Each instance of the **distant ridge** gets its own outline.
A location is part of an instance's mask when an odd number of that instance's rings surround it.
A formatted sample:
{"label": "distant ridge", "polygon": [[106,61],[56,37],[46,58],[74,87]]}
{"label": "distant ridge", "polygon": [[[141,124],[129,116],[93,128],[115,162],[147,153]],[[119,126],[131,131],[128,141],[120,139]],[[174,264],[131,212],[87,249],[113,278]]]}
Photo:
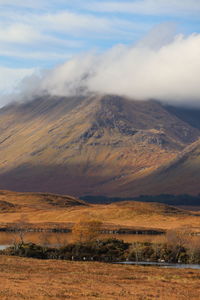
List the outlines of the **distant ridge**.
{"label": "distant ridge", "polygon": [[200,195],[195,196],[186,194],[175,195],[169,194],[161,194],[159,195],[142,195],[134,197],[127,197],[123,198],[118,197],[114,197],[100,196],[102,195],[96,196],[88,195],[80,197],[83,200],[90,203],[97,204],[103,203],[107,204],[115,202],[129,201],[148,202],[153,202],[176,206],[195,206],[200,207]]}
{"label": "distant ridge", "polygon": [[56,208],[61,208],[77,206],[87,206],[88,204],[82,200],[76,198],[71,196],[65,195],[60,195],[48,193],[25,193],[9,191],[1,190],[0,193],[0,210],[6,210],[24,208],[22,207],[33,208],[45,209]]}

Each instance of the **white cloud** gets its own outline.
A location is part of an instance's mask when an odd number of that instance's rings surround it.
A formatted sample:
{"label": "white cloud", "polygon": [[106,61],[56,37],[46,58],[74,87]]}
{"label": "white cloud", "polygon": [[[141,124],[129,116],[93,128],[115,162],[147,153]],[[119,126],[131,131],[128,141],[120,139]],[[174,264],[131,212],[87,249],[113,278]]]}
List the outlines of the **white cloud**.
{"label": "white cloud", "polygon": [[114,18],[111,21],[109,18],[99,17],[92,15],[74,13],[65,11],[54,14],[48,14],[38,17],[38,19],[41,25],[51,30],[57,30],[62,32],[71,33],[74,35],[82,33],[94,33],[94,34],[98,33],[103,34],[118,33],[122,27],[126,28],[131,25],[132,28],[135,25],[132,23]]}
{"label": "white cloud", "polygon": [[7,96],[3,96],[4,95],[8,95],[10,92],[10,94],[15,93],[18,88],[21,81],[28,76],[29,76],[35,72],[35,69],[14,69],[2,67],[0,67],[0,92],[1,94],[0,107],[8,103],[10,100]]}
{"label": "white cloud", "polygon": [[[45,91],[53,95],[69,95],[79,93],[85,89],[94,92],[124,95],[139,100],[151,99],[152,98],[174,103],[188,104],[195,103],[200,105],[200,84],[199,80],[200,68],[200,34],[193,34],[187,38],[182,35],[176,36],[172,41],[165,43],[161,46],[159,38],[157,47],[153,31],[146,44],[144,43],[131,47],[120,45],[101,55],[89,54],[85,56],[74,58],[64,64],[45,74],[38,83],[36,90],[42,93]],[[32,83],[27,81],[26,92],[28,91],[28,85]],[[151,40],[154,40],[154,47],[152,47]]]}
{"label": "white cloud", "polygon": [[[50,61],[52,56],[64,58],[66,52],[67,53],[72,52],[72,49],[79,49],[82,51],[88,42],[91,43],[91,39],[106,40],[120,38],[131,40],[135,38],[135,32],[143,32],[148,26],[141,23],[130,22],[123,19],[101,17],[90,14],[75,13],[66,10],[57,12],[40,13],[32,11],[26,11],[26,14],[21,11],[15,12],[8,10],[0,10],[0,42],[1,44],[0,53],[7,56],[22,57],[22,52],[25,58],[43,56],[46,61],[48,57]],[[46,57],[44,54],[46,51]],[[19,51],[20,44],[21,46]]]}
{"label": "white cloud", "polygon": [[5,26],[0,26],[0,42],[8,44],[8,43],[15,44],[24,44],[28,45],[40,43],[46,44],[50,44],[69,47],[73,47],[73,48],[82,46],[80,41],[78,41],[59,39],[53,36],[47,35],[49,34],[45,34],[34,29],[34,27],[32,26],[21,24],[11,24],[13,25],[7,27]]}
{"label": "white cloud", "polygon": [[[149,0],[117,1],[45,0],[0,0],[0,55],[14,59],[28,59],[29,63],[41,65],[41,60],[45,65],[69,59],[76,50],[82,51],[87,48],[100,47],[100,50],[117,40],[126,43],[137,38],[151,27],[150,21],[146,21],[144,15],[166,15],[193,16],[199,18],[200,0]],[[57,68],[42,76],[42,80],[34,80],[34,85],[31,89],[33,93],[35,87],[41,93],[46,90],[53,94],[65,95],[73,93],[83,87],[96,92],[105,93],[117,93],[140,99],[159,98],[164,100],[173,99],[179,100],[189,98],[193,100],[200,98],[199,92],[198,75],[200,71],[198,52],[200,54],[199,35],[193,35],[186,37],[172,38],[173,25],[167,24],[167,26],[159,27],[135,46],[117,46],[102,55],[96,55],[92,53],[73,58]],[[0,92],[9,89],[7,82],[0,76]],[[13,72],[6,70],[11,73],[10,80],[11,87],[23,77],[18,76],[16,80]],[[139,14],[141,18],[130,17],[126,19],[124,15],[120,15],[121,12]],[[34,79],[24,81],[22,89],[28,90]],[[15,71],[20,74],[26,74],[21,71]],[[109,12],[103,14],[98,12]]]}
{"label": "white cloud", "polygon": [[189,15],[193,14],[198,15],[200,12],[200,4],[199,0],[169,0],[171,1],[165,0],[136,0],[134,1],[95,1],[90,1],[86,8],[94,11],[109,12],[113,13],[114,12],[126,13],[130,13],[146,15],[161,15],[159,14],[168,15],[166,14],[175,15],[180,15],[184,14]]}
{"label": "white cloud", "polygon": [[[47,3],[47,1],[41,0],[33,0],[35,1],[31,0],[0,0],[0,4],[2,7],[5,6],[13,6],[27,8],[37,8],[41,7],[44,3]],[[48,0],[50,1],[52,0]]]}
{"label": "white cloud", "polygon": [[[65,6],[72,4],[72,2],[71,0],[32,0],[0,0],[0,5],[5,6],[14,6],[26,8],[46,8],[59,7],[60,5]],[[81,0],[74,0],[73,3],[76,3],[80,5],[81,7]]]}
{"label": "white cloud", "polygon": [[125,95],[140,100],[153,98],[165,101],[181,103],[196,102],[200,103],[200,86],[199,82],[200,64],[200,35],[192,35],[187,38],[178,35],[172,43],[155,50],[147,47],[139,48],[135,47],[128,49],[121,53],[112,61],[106,56],[103,63],[99,64],[95,71],[95,74],[88,83],[90,89],[106,93],[111,93]]}
{"label": "white cloud", "polygon": [[199,0],[135,0],[128,0],[124,1],[120,0],[112,1],[105,1],[90,0],[86,1],[76,0],[33,0],[0,0],[0,5],[5,6],[12,6],[25,8],[42,9],[40,10],[50,9],[59,10],[59,7],[66,9],[70,7],[74,9],[79,9],[83,11],[88,11],[115,12],[120,12],[153,15],[167,14],[178,15],[186,14],[193,15],[198,15],[200,11],[200,4]]}
{"label": "white cloud", "polygon": [[[80,13],[76,13],[66,10],[56,12],[40,13],[28,13],[24,14],[20,13],[16,15],[9,12],[0,12],[1,18],[6,18],[12,24],[22,24],[22,26],[26,27],[35,31],[50,35],[55,36],[59,33],[64,34],[75,37],[83,37],[87,35],[87,39],[91,33],[94,35],[99,34],[98,38],[107,36],[112,37],[114,33],[115,36],[125,34],[128,32],[136,30],[143,31],[149,27],[144,22],[140,22],[128,21],[124,19],[113,17],[114,18],[99,16],[92,14]],[[2,22],[3,27],[4,22]]]}
{"label": "white cloud", "polygon": [[56,51],[55,52],[43,51],[25,51],[18,49],[16,50],[15,48],[13,51],[12,47],[5,47],[3,48],[4,49],[0,48],[0,55],[8,57],[16,58],[29,59],[32,61],[32,60],[49,61],[64,61],[72,57],[72,54],[71,54],[67,52],[60,53]]}
{"label": "white cloud", "polygon": [[8,43],[9,42],[14,43],[18,43],[27,44],[32,43],[41,39],[41,37],[39,33],[38,33],[32,28],[28,26],[21,24],[13,24],[13,25],[6,27],[0,27],[0,41]]}

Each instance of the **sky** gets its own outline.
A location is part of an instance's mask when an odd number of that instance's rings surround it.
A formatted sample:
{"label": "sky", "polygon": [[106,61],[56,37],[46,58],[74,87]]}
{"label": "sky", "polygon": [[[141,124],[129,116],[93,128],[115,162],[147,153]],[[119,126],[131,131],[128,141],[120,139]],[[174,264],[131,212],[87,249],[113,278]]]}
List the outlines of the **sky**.
{"label": "sky", "polygon": [[[68,91],[78,89],[83,78],[88,76],[87,87],[98,92],[114,92],[119,79],[116,75],[122,69],[122,76],[126,75],[133,80],[121,83],[117,93],[140,98],[157,97],[168,99],[190,97],[191,90],[195,90],[195,95],[192,95],[193,100],[200,99],[199,82],[191,80],[192,73],[198,76],[200,69],[198,61],[200,53],[200,0],[134,0],[130,1],[60,0],[0,0],[0,95],[4,95],[21,89],[30,93],[30,85],[32,91],[37,88],[42,77],[42,90],[46,89],[55,94],[64,94]],[[177,82],[179,89],[172,88],[172,92],[168,94],[166,82],[174,75],[172,84],[181,76],[181,81]],[[153,82],[151,76],[143,75],[153,69],[158,75]],[[176,75],[165,68],[176,63]],[[180,86],[189,80],[190,84],[186,92]],[[185,64],[184,70],[189,69],[189,75],[183,74],[183,64]],[[141,78],[134,87],[133,81],[136,77]],[[141,93],[143,83],[146,88],[146,93]],[[157,79],[164,72],[162,83]],[[154,87],[159,84],[162,88],[162,92]],[[80,82],[76,87],[72,81]],[[5,100],[0,100],[0,104],[4,104]],[[129,64],[134,71],[130,71]],[[111,81],[111,76],[116,78]]]}

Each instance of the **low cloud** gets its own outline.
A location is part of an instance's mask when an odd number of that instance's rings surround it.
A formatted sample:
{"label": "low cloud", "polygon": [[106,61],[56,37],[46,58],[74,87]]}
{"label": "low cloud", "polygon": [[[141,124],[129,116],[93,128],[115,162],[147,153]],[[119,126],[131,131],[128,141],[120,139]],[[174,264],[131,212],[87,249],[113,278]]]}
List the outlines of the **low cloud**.
{"label": "low cloud", "polygon": [[[29,76],[35,72],[35,70],[30,68],[31,69],[13,69],[4,67],[0,67],[0,91],[1,95],[0,106],[2,106],[6,104],[12,100],[15,100],[16,94],[16,90],[19,86],[20,85],[21,87],[21,80],[22,80],[28,76]],[[21,90],[17,96],[18,96],[20,100],[22,96]]]}
{"label": "low cloud", "polygon": [[40,94],[47,93],[51,95],[66,96],[82,93],[92,92],[104,94],[116,94],[126,96],[136,100],[141,100],[156,99],[173,104],[190,105],[200,105],[200,84],[199,80],[200,68],[200,34],[193,34],[186,37],[180,34],[173,37],[172,32],[172,28],[168,24],[157,28],[141,41],[133,46],[118,45],[103,54],[99,54],[91,53],[73,58],[52,70],[46,71],[38,76],[26,78],[21,86],[21,95],[26,98],[33,96]]}

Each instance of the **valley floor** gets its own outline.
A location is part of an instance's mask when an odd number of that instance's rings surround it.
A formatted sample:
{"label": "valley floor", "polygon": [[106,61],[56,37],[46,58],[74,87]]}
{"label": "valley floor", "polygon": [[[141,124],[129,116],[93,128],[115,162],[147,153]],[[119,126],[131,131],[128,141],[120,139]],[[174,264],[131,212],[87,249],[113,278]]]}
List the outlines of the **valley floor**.
{"label": "valley floor", "polygon": [[103,223],[103,228],[108,229],[112,229],[127,228],[132,229],[139,228],[143,229],[166,230],[174,229],[189,230],[195,232],[200,232],[200,213],[198,212],[181,211],[164,205],[160,205],[156,203],[123,202],[121,203],[106,205],[100,205],[78,206],[63,208],[36,208],[30,207],[22,208],[12,212],[0,211],[0,227],[16,227],[16,223],[21,222],[20,226],[25,225],[24,220],[20,221],[22,217],[26,220],[26,226],[30,228],[52,228],[71,228],[73,224],[77,222],[77,221],[86,217],[99,220]]}
{"label": "valley floor", "polygon": [[125,300],[143,299],[147,300],[151,299],[174,300],[180,299],[195,300],[199,299],[200,289],[199,283],[200,281],[200,272],[197,270],[191,270],[165,269],[153,267],[130,266],[88,262],[74,262],[51,260],[42,260],[14,257],[0,256],[0,300],[7,300],[13,299],[17,300],[28,299],[39,300],[54,300],[69,299],[88,300],[92,299]]}

